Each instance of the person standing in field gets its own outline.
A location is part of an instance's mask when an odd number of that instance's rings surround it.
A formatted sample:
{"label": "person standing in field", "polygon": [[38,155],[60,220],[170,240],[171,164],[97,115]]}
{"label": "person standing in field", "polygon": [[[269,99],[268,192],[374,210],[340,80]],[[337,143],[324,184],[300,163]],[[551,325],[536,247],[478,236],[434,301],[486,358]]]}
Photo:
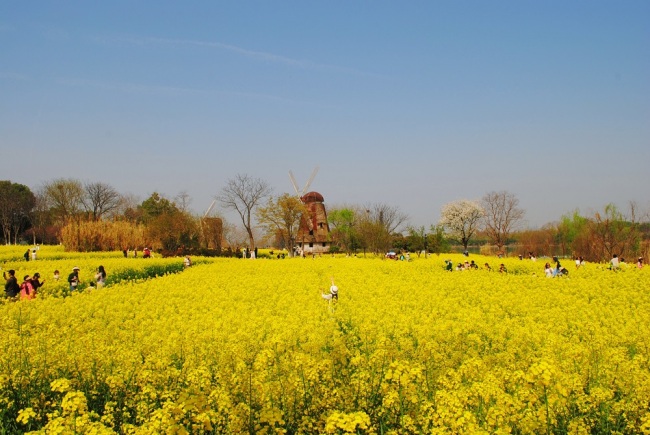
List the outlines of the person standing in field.
{"label": "person standing in field", "polygon": [[13,270],[8,270],[8,273],[3,271],[3,276],[6,282],[5,285],[5,297],[13,300],[20,292],[20,287],[15,276],[15,270],[11,269]]}
{"label": "person standing in field", "polygon": [[577,269],[584,265],[584,258],[581,256],[577,256],[575,260],[576,269]]}
{"label": "person standing in field", "polygon": [[333,276],[332,278],[331,276],[331,285],[329,289],[329,293],[321,293],[322,298],[329,301],[330,302],[337,302],[338,300],[338,294],[339,290],[337,286],[335,285]]}
{"label": "person standing in field", "polygon": [[68,277],[69,288],[71,292],[77,289],[80,281],[79,278],[79,272],[80,268],[76,266],[72,268],[72,271]]}
{"label": "person standing in field", "polygon": [[106,274],[107,276],[105,269],[103,265],[100,265],[97,269],[95,276],[95,277],[97,284],[97,288],[102,288],[105,284]]}
{"label": "person standing in field", "polygon": [[27,250],[24,254],[23,256],[25,259],[25,261],[29,261],[30,259],[30,251],[28,248]]}
{"label": "person standing in field", "polygon": [[32,261],[35,261],[37,258],[37,253],[36,249],[32,249],[31,255]]}
{"label": "person standing in field", "polygon": [[615,253],[610,261],[610,269],[613,270],[618,270],[620,263],[617,253],[616,255]]}

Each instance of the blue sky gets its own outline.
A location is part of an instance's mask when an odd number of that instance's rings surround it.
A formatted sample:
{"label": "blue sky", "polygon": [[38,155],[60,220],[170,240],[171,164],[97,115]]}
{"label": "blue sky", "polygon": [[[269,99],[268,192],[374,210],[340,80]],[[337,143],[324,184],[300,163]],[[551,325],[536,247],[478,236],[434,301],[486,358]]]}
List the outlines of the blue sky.
{"label": "blue sky", "polygon": [[301,2],[239,1],[167,2],[163,1],[59,2],[7,1],[0,3],[0,177],[35,188],[60,176],[110,184],[119,191],[146,199],[154,190],[170,198],[185,190],[192,198],[191,208],[203,212],[228,179],[239,172],[262,178],[273,186],[276,194],[292,191],[288,170],[303,184],[317,165],[320,169],[311,187],[324,195],[327,205],[387,203],[410,215],[413,226],[437,223],[442,205],[457,199],[477,199],[490,191],[506,190],[515,194],[526,211],[527,226],[538,227],[576,209],[589,214],[612,201],[624,208],[630,199],[649,209],[648,166],[650,162],[650,1],[467,1],[408,2],[366,1]]}

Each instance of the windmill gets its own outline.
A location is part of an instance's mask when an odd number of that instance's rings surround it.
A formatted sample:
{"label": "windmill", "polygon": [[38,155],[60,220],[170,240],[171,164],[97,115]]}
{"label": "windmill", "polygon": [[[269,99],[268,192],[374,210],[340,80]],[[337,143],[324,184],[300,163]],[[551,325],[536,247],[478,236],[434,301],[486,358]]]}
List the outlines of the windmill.
{"label": "windmill", "polygon": [[221,218],[215,217],[209,217],[209,215],[218,200],[214,199],[200,220],[201,238],[202,238],[206,248],[211,249],[216,249],[218,252],[221,251],[221,241],[223,229],[223,223]]}
{"label": "windmill", "polygon": [[292,184],[297,195],[301,198],[302,198],[313,181],[320,167],[316,166],[313,170],[307,182],[304,187],[301,191],[298,190],[298,186],[295,178],[291,170],[289,172],[289,176]]}
{"label": "windmill", "polygon": [[214,199],[206,211],[203,217],[203,219],[207,218],[210,212],[214,206],[216,202],[216,199]]}
{"label": "windmill", "polygon": [[317,165],[312,172],[307,182],[302,190],[298,190],[298,185],[292,172],[289,170],[289,177],[296,193],[309,212],[301,218],[300,226],[298,231],[297,238],[300,252],[303,256],[308,253],[314,254],[328,252],[330,247],[329,228],[323,197],[320,193],[308,190],[318,171]]}

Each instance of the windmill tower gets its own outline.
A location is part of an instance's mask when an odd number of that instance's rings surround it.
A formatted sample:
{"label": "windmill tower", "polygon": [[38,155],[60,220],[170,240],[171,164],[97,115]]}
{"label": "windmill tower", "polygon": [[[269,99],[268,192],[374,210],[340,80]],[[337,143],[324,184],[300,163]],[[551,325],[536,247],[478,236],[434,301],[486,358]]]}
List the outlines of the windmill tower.
{"label": "windmill tower", "polygon": [[223,231],[223,223],[221,218],[217,217],[209,217],[209,215],[218,200],[214,199],[200,220],[201,238],[202,239],[201,243],[204,248],[217,250],[217,252],[221,252]]}
{"label": "windmill tower", "polygon": [[317,254],[329,252],[330,247],[329,226],[327,220],[327,215],[324,204],[324,198],[320,193],[313,191],[307,191],[318,171],[318,166],[313,170],[311,175],[303,189],[299,191],[297,183],[291,171],[289,171],[289,177],[296,193],[308,209],[308,213],[301,218],[300,226],[297,234],[296,243],[301,254]]}

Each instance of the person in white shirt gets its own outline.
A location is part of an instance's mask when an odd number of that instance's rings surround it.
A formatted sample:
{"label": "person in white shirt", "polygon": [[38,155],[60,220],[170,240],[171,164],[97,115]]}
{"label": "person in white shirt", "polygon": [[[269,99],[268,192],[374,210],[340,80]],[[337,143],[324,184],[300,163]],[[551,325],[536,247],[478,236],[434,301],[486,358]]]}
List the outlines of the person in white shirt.
{"label": "person in white shirt", "polygon": [[544,270],[546,277],[551,278],[554,276],[554,272],[549,262],[546,262]]}
{"label": "person in white shirt", "polygon": [[107,275],[105,269],[101,264],[97,269],[95,276],[95,277],[97,284],[97,288],[102,288],[105,284],[106,277]]}
{"label": "person in white shirt", "polygon": [[335,284],[334,282],[334,278],[332,276],[331,281],[331,285],[329,289],[329,293],[321,293],[322,298],[329,301],[334,301],[335,303],[338,299],[338,293],[339,289],[338,288]]}

